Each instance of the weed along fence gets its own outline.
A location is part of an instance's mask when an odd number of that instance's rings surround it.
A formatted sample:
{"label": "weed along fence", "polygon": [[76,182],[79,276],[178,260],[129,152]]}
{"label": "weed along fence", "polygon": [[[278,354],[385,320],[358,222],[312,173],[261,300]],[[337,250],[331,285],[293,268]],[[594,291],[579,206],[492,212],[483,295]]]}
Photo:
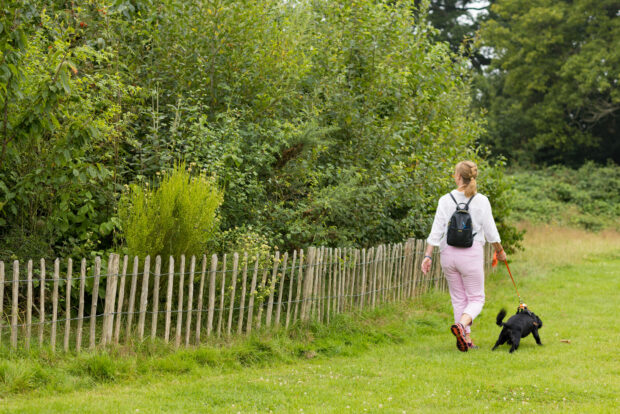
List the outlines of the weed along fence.
{"label": "weed along fence", "polygon": [[114,344],[135,342],[158,338],[177,347],[195,345],[214,337],[248,334],[254,330],[286,328],[299,321],[326,323],[336,314],[373,308],[380,304],[408,299],[434,288],[446,289],[437,259],[433,261],[432,271],[425,275],[419,270],[425,241],[411,239],[403,244],[384,245],[368,249],[310,248],[280,255],[279,251],[267,257],[238,255],[169,258],[165,263],[161,257],[132,258],[111,254],[104,263],[99,256],[89,267],[85,259],[75,263],[71,260],[13,262],[11,270],[0,261],[0,345],[14,348],[49,347],[53,350],[76,351]]}

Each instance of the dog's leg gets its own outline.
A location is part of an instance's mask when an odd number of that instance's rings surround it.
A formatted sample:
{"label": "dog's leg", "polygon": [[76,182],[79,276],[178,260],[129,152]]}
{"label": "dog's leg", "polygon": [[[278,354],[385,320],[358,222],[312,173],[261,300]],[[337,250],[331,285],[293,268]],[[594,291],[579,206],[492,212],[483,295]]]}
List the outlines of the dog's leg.
{"label": "dog's leg", "polygon": [[538,332],[538,329],[536,328],[534,328],[532,332],[533,337],[534,335],[535,340],[538,345],[542,345]]}
{"label": "dog's leg", "polygon": [[509,352],[512,353],[516,350],[518,349],[520,343],[521,335],[521,331],[514,328],[511,332],[511,336],[512,346]]}
{"label": "dog's leg", "polygon": [[508,329],[504,327],[501,332],[499,337],[494,346],[492,349],[493,350],[494,350],[499,346],[504,344],[510,338]]}

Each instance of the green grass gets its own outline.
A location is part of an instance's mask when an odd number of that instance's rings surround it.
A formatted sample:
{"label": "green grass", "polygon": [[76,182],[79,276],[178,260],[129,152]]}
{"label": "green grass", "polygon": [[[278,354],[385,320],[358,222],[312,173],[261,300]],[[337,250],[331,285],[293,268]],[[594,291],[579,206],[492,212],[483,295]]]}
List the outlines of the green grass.
{"label": "green grass", "polygon": [[[145,349],[141,355],[83,355],[78,358],[56,357],[14,357],[0,362],[0,384],[13,384],[13,391],[1,387],[0,412],[290,412],[434,412],[440,409],[449,412],[615,412],[620,403],[620,366],[617,355],[620,333],[616,322],[620,291],[620,235],[610,232],[598,234],[541,226],[530,229],[525,241],[526,249],[511,261],[511,267],[525,301],[545,322],[540,334],[544,347],[538,347],[531,336],[524,339],[517,353],[510,355],[506,345],[492,353],[490,349],[500,332],[493,319],[502,305],[513,311],[517,303],[511,283],[505,271],[501,269],[488,277],[486,309],[476,322],[473,335],[481,350],[464,354],[456,350],[453,337],[448,331],[451,315],[449,299],[445,293],[430,293],[414,303],[386,308],[361,316],[340,318],[331,326],[296,330],[290,335],[276,334],[217,348],[204,348],[171,354],[161,348]],[[38,376],[48,377],[47,381],[37,382]],[[24,385],[33,384],[24,394]]]}

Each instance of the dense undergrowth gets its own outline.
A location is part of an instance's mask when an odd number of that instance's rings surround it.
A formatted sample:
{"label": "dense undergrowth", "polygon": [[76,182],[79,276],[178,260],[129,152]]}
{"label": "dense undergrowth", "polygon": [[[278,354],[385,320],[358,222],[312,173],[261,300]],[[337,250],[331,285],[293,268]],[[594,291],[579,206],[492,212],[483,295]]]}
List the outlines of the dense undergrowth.
{"label": "dense undergrowth", "polygon": [[596,231],[606,228],[620,229],[620,166],[613,164],[602,166],[590,162],[577,169],[572,169],[562,166],[555,166],[537,170],[516,169],[510,174],[512,191],[511,202],[512,207],[511,216],[512,221],[527,221],[533,223],[544,223],[575,227]]}

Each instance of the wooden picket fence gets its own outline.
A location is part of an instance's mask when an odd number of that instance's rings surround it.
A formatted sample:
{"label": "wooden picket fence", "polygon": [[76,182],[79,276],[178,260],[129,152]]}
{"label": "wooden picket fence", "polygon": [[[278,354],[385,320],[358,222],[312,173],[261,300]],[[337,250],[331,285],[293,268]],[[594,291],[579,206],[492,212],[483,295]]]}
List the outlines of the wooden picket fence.
{"label": "wooden picket fence", "polygon": [[[336,314],[375,308],[379,304],[406,300],[434,288],[443,290],[447,287],[436,256],[431,271],[426,276],[419,270],[426,241],[410,239],[405,243],[383,245],[366,249],[312,247],[281,256],[278,251],[267,257],[238,254],[197,258],[169,258],[165,265],[158,255],[153,263],[148,255],[144,260],[111,254],[105,265],[99,256],[90,267],[83,258],[77,272],[71,259],[54,261],[51,276],[45,259],[41,259],[37,267],[31,259],[24,270],[19,261],[13,261],[12,278],[5,271],[5,262],[0,262],[0,345],[4,346],[2,337],[10,334],[10,347],[30,349],[35,341],[39,347],[48,346],[54,351],[60,348],[58,329],[62,330],[62,350],[80,352],[81,349],[160,338],[176,347],[197,345],[215,337],[249,334],[254,330],[287,328],[299,321],[329,322]],[[490,248],[485,251],[487,267],[490,263]],[[88,345],[83,335],[87,322]],[[32,338],[34,330],[38,340]]]}

